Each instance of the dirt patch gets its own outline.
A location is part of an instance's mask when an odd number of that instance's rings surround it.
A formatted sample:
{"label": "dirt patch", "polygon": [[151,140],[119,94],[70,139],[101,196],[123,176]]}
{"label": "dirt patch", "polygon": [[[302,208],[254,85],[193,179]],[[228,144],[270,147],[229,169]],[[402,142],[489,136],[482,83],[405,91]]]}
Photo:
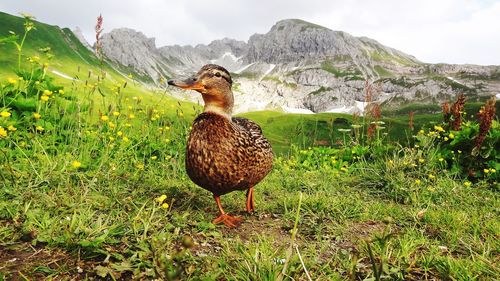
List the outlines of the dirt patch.
{"label": "dirt patch", "polygon": [[[346,255],[359,255],[360,251],[359,247],[364,244],[364,241],[370,241],[377,234],[381,234],[386,230],[388,226],[386,223],[374,221],[366,221],[364,222],[355,222],[346,227],[346,228],[342,235],[339,235],[327,241],[323,241],[324,244],[328,243],[328,247],[319,255],[319,259],[324,262],[326,262],[334,256],[339,255],[340,252]],[[391,233],[395,233],[394,227],[391,226]]]}
{"label": "dirt patch", "polygon": [[388,225],[385,223],[378,221],[366,221],[364,222],[356,222],[350,225],[347,229],[345,235],[346,240],[351,241],[356,244],[363,241],[368,241],[372,239],[374,235],[383,233],[387,229]]}
{"label": "dirt patch", "polygon": [[34,247],[29,243],[19,243],[6,246],[0,246],[0,271],[4,276],[5,280],[26,280],[26,278],[34,280],[41,280],[51,276],[52,280],[79,280],[89,276],[84,272],[93,272],[94,263],[90,262],[84,262],[64,251],[56,249],[52,249],[41,247]]}
{"label": "dirt patch", "polygon": [[245,220],[238,228],[222,228],[221,231],[225,237],[232,238],[238,238],[244,241],[254,241],[258,236],[272,237],[278,245],[290,240],[291,234],[285,231],[282,225],[282,219],[275,215],[271,214],[254,214],[250,215],[246,214],[237,214]]}
{"label": "dirt patch", "polygon": [[[202,257],[209,255],[215,255],[223,249],[222,241],[232,241],[239,240],[243,242],[254,242],[263,237],[267,238],[271,237],[273,242],[274,247],[285,247],[290,244],[291,235],[282,224],[283,220],[277,216],[272,214],[249,214],[243,212],[232,214],[244,219],[243,223],[238,227],[234,228],[228,228],[223,225],[217,226],[221,236],[219,237],[213,237],[199,236],[204,234],[194,235],[195,240],[197,243],[191,250],[194,255]],[[296,238],[296,243],[300,244],[301,243],[300,239]]]}

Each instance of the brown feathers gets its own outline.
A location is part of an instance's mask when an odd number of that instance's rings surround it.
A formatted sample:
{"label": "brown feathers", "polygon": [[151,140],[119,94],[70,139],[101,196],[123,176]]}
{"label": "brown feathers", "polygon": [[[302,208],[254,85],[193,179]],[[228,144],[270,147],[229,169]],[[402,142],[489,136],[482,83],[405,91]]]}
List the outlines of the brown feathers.
{"label": "brown feathers", "polygon": [[222,195],[235,190],[246,190],[259,182],[271,171],[273,155],[271,147],[258,125],[250,120],[242,118],[235,118],[231,121],[217,113],[204,112],[195,119],[191,133],[188,139],[186,161],[186,167],[189,177],[198,185],[210,191],[216,195]]}

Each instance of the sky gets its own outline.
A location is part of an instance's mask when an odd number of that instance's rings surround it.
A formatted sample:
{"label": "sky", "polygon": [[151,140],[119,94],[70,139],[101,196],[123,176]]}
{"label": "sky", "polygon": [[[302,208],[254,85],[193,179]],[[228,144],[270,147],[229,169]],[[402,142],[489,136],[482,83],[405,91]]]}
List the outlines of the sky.
{"label": "sky", "polygon": [[227,37],[245,41],[254,33],[265,33],[280,19],[297,18],[321,25],[331,29],[344,31],[356,36],[365,36],[376,40],[383,44],[414,56],[423,62],[492,65],[500,65],[500,0],[381,0],[377,1],[361,0],[233,0],[179,0],[175,1],[159,0],[0,0],[0,11],[15,14],[26,12],[33,15],[40,21],[50,24],[71,28],[80,27],[89,42],[94,42],[94,28],[97,16],[101,13],[104,19],[104,32],[108,32],[115,28],[126,27],[143,32],[146,36],[156,38],[157,47],[168,45],[186,45],[207,44],[213,40]]}

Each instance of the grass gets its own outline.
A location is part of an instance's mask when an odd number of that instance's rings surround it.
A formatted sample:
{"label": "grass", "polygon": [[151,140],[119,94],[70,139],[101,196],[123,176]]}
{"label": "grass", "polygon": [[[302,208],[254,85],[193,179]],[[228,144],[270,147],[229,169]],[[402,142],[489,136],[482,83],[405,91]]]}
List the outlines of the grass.
{"label": "grass", "polygon": [[380,77],[386,78],[387,77],[394,77],[394,74],[392,73],[388,70],[381,66],[377,65],[375,67],[374,65],[374,70],[379,76]]}
{"label": "grass", "polygon": [[333,65],[331,61],[327,60],[321,63],[321,69],[333,74],[335,77],[342,78],[342,77],[346,79],[347,80],[364,80],[364,78],[362,74],[358,69],[350,70],[342,70],[337,68]]}
{"label": "grass", "polygon": [[[231,229],[210,224],[216,208],[210,193],[194,185],[187,176],[183,166],[186,137],[199,108],[176,102],[167,96],[140,90],[141,86],[110,72],[104,79],[98,66],[91,66],[93,70],[86,78],[73,81],[55,79],[48,84],[49,71],[36,78],[41,88],[30,88],[36,76],[20,81],[12,71],[2,70],[2,74],[12,80],[1,79],[0,112],[10,112],[0,119],[2,129],[13,125],[17,130],[7,130],[0,138],[0,279],[91,279],[126,280],[135,279],[192,280],[307,280],[309,273],[311,280],[494,280],[500,275],[498,260],[500,227],[498,218],[499,195],[494,172],[472,182],[465,176],[454,172],[437,159],[439,151],[424,134],[415,136],[421,146],[408,145],[399,139],[414,137],[415,133],[407,131],[406,117],[394,116],[384,119],[388,136],[372,145],[347,136],[337,129],[351,129],[362,122],[344,114],[316,114],[310,116],[267,111],[243,114],[261,125],[277,153],[273,171],[256,189],[256,214],[243,214],[244,193],[236,192],[221,197],[225,209],[246,219],[241,228]],[[436,115],[415,115],[415,123],[422,125],[429,134],[436,131],[427,129],[438,122]],[[34,108],[15,107],[11,101],[36,96]],[[46,69],[43,57],[39,63],[22,63],[25,70]],[[330,140],[327,147],[314,146],[317,141]],[[40,99],[51,86],[47,103]],[[80,77],[89,72],[82,65]]]}

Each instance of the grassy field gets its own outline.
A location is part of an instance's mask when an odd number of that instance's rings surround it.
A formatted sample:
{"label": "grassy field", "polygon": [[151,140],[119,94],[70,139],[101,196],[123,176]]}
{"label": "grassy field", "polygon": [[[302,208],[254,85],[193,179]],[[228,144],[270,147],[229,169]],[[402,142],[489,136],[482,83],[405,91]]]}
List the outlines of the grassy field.
{"label": "grassy field", "polygon": [[[143,86],[105,66],[101,69],[92,63],[78,70],[73,62],[61,63],[61,69],[71,75],[92,74],[73,81],[56,77],[50,70],[63,54],[57,54],[50,62],[39,53],[24,54],[22,68],[29,73],[42,73],[21,79],[15,74],[17,54],[10,49],[0,55],[2,61],[14,61],[11,66],[0,70],[0,172],[0,280],[69,280],[74,279],[141,280],[494,280],[499,278],[500,223],[499,219],[498,157],[494,149],[498,142],[499,126],[496,120],[486,138],[482,156],[472,156],[472,147],[464,146],[463,151],[451,146],[469,142],[480,126],[472,122],[463,122],[462,132],[443,129],[438,115],[415,115],[415,130],[409,130],[406,115],[387,115],[372,142],[362,135],[368,125],[347,115],[319,114],[310,116],[269,112],[248,113],[244,115],[261,124],[277,153],[273,171],[256,189],[256,213],[244,214],[244,193],[237,192],[221,197],[226,211],[245,218],[243,225],[234,229],[213,225],[210,221],[218,214],[211,194],[193,184],[183,170],[185,143],[192,121],[200,109],[188,103],[181,103],[157,92],[148,92]],[[464,163],[474,163],[475,175],[470,177],[460,169]],[[30,62],[25,59],[40,55],[40,61]],[[34,38],[39,28],[28,35]]]}

